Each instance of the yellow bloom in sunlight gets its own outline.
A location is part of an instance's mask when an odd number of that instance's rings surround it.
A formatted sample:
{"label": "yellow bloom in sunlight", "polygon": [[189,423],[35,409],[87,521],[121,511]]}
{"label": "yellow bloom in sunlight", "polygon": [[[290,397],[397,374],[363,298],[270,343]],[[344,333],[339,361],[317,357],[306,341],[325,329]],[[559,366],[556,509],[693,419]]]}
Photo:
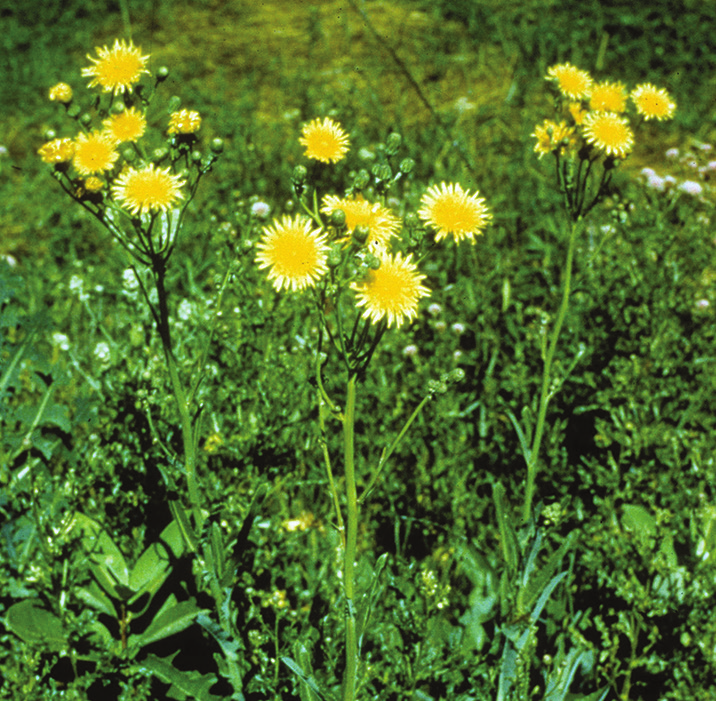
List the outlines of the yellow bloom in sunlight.
{"label": "yellow bloom in sunlight", "polygon": [[534,151],[538,153],[540,158],[545,155],[557,151],[563,155],[567,147],[574,143],[574,127],[570,127],[564,122],[557,123],[547,119],[542,124],[535,127],[535,131],[532,135],[537,139],[537,143],[535,144]]}
{"label": "yellow bloom in sunlight", "polygon": [[48,96],[50,101],[57,101],[66,104],[72,101],[73,93],[71,86],[63,82],[60,82],[50,88]]}
{"label": "yellow bloom in sunlight", "polygon": [[634,135],[626,119],[618,114],[607,112],[590,112],[585,117],[583,125],[583,133],[586,141],[605,153],[609,156],[624,158],[632,149],[634,142]]}
{"label": "yellow bloom in sunlight", "polygon": [[580,99],[587,96],[592,84],[592,79],[588,72],[577,68],[569,63],[565,63],[552,66],[548,69],[547,79],[555,81],[560,92],[567,97],[573,99]]}
{"label": "yellow bloom in sunlight", "polygon": [[168,133],[171,134],[192,134],[198,131],[201,125],[201,117],[198,112],[186,109],[182,109],[174,112],[170,115]]}
{"label": "yellow bloom in sunlight", "polygon": [[180,188],[186,183],[177,175],[172,175],[168,169],[158,169],[153,163],[140,169],[129,168],[119,176],[112,187],[112,195],[124,208],[134,215],[158,211],[166,211],[175,204],[177,199],[184,199]]}
{"label": "yellow bloom in sunlight", "polygon": [[582,106],[581,102],[570,102],[568,106],[568,110],[573,120],[576,125],[581,125],[585,116],[587,112]]}
{"label": "yellow bloom in sunlight", "polygon": [[404,259],[399,252],[394,255],[385,253],[380,256],[381,264],[377,270],[369,270],[366,280],[350,285],[357,293],[357,305],[365,307],[362,318],[369,318],[373,324],[385,319],[389,328],[393,323],[399,328],[405,320],[411,320],[416,317],[419,299],[430,295],[430,290],[421,284],[425,276],[419,273],[415,264],[411,262],[412,254]]}
{"label": "yellow bloom in sunlight", "polygon": [[400,220],[387,208],[377,203],[372,203],[364,199],[362,195],[350,198],[340,198],[334,195],[325,195],[323,201],[322,212],[328,215],[337,210],[343,211],[345,215],[345,224],[350,235],[357,226],[367,226],[370,232],[366,243],[386,247],[391,237],[396,235],[400,226]]}
{"label": "yellow bloom in sunlight", "polygon": [[619,82],[605,82],[593,84],[590,93],[590,109],[594,111],[604,111],[616,113],[622,113],[626,110],[627,98],[626,90],[623,84]]}
{"label": "yellow bloom in sunlight", "polygon": [[636,107],[638,113],[643,116],[645,120],[656,119],[661,120],[671,118],[676,110],[676,105],[672,100],[666,90],[662,88],[658,88],[651,84],[640,84],[631,92],[630,96]]}
{"label": "yellow bloom in sunlight", "polygon": [[73,140],[69,138],[63,138],[59,139],[55,139],[46,143],[37,150],[43,162],[50,164],[55,164],[66,163],[72,160],[74,155],[75,145]]}
{"label": "yellow bloom in sunlight", "polygon": [[326,163],[337,162],[343,158],[348,151],[349,145],[349,138],[338,123],[326,117],[322,121],[315,119],[303,127],[299,143],[306,147],[305,156]]}
{"label": "yellow bloom in sunlight", "polygon": [[73,164],[78,173],[85,176],[112,169],[119,156],[115,148],[115,142],[103,133],[94,131],[88,134],[80,133],[75,140]]}
{"label": "yellow bloom in sunlight", "polygon": [[87,87],[99,87],[105,92],[122,93],[131,89],[134,84],[138,82],[143,73],[149,73],[145,66],[150,56],[141,56],[141,49],[135,47],[131,41],[129,43],[116,39],[112,48],[102,47],[95,47],[99,58],[87,57],[94,65],[88,68],[82,69],[82,76],[92,78]]}
{"label": "yellow bloom in sunlight", "polygon": [[103,122],[106,134],[115,141],[119,143],[128,142],[135,142],[145,134],[147,123],[143,114],[135,108],[131,107],[111,116]]}
{"label": "yellow bloom in sunlight", "polygon": [[99,178],[95,176],[89,176],[85,181],[84,187],[87,192],[95,193],[101,191],[105,185],[104,181]]}
{"label": "yellow bloom in sunlight", "polygon": [[255,259],[260,268],[269,268],[268,277],[275,289],[280,292],[284,287],[295,292],[314,285],[327,271],[327,254],[329,250],[326,234],[313,228],[310,219],[299,216],[293,217],[285,216],[280,221],[275,219],[271,226],[264,227],[262,239],[255,245],[259,251]]}
{"label": "yellow bloom in sunlight", "polygon": [[418,212],[418,216],[425,222],[437,230],[435,241],[439,241],[451,234],[457,244],[464,239],[468,239],[471,244],[475,244],[475,236],[482,234],[484,229],[492,219],[492,215],[477,191],[473,194],[463,190],[459,184],[447,184],[443,182],[440,186],[433,186],[428,189],[421,199],[422,208]]}

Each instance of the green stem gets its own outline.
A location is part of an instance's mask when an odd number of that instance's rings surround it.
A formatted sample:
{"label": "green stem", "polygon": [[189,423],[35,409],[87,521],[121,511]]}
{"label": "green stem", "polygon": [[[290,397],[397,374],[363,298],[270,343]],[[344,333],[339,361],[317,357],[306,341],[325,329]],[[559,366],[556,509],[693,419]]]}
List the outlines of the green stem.
{"label": "green stem", "polygon": [[571,281],[574,253],[578,233],[583,227],[583,218],[573,220],[563,278],[562,298],[556,321],[553,327],[544,361],[542,382],[538,413],[531,449],[527,457],[527,479],[523,509],[523,521],[526,522],[530,519],[539,459],[539,451],[544,431],[547,408],[552,395],[550,391],[552,365],[561,329],[568,309],[571,290]]}
{"label": "green stem", "polygon": [[348,380],[346,406],[343,421],[346,495],[347,502],[346,537],[345,543],[343,580],[346,603],[346,666],[344,680],[344,701],[354,701],[357,673],[358,656],[356,630],[356,620],[354,604],[354,571],[357,541],[358,507],[354,458],[354,432],[355,410],[356,374],[352,373]]}
{"label": "green stem", "polygon": [[165,286],[166,262],[162,257],[156,257],[153,261],[153,266],[159,306],[158,320],[159,332],[163,347],[171,384],[180,416],[184,453],[186,479],[197,532],[201,529],[203,523],[196,477],[196,456],[194,436],[191,417],[185,392],[180,379],[176,360],[173,351],[169,321],[167,295]]}

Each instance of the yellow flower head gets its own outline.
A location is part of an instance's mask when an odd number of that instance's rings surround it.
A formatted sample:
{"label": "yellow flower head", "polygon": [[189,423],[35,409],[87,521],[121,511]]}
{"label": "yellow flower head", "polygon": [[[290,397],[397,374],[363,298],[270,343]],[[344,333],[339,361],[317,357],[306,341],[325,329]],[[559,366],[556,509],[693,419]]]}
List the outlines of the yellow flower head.
{"label": "yellow flower head", "polygon": [[135,47],[131,41],[129,43],[116,39],[112,48],[102,47],[95,48],[99,58],[87,57],[94,65],[81,71],[83,76],[93,78],[87,86],[91,87],[100,87],[104,92],[121,93],[131,89],[134,84],[138,82],[143,73],[150,73],[145,67],[150,55],[142,56],[140,48]]}
{"label": "yellow flower head", "polygon": [[451,233],[456,243],[468,238],[471,244],[475,244],[475,236],[482,234],[484,229],[492,219],[492,215],[485,205],[485,200],[479,196],[477,191],[473,194],[463,190],[459,184],[447,184],[443,182],[438,186],[433,186],[428,189],[421,199],[422,208],[418,212],[418,216],[425,222],[437,230],[436,241],[440,241]]}
{"label": "yellow flower head", "polygon": [[105,184],[103,180],[95,176],[89,176],[85,181],[84,185],[87,192],[94,193],[98,192],[102,190]]}
{"label": "yellow flower head", "polygon": [[115,142],[105,134],[95,131],[88,134],[80,133],[75,140],[73,164],[80,175],[87,176],[104,171],[111,170],[120,155],[115,149]]}
{"label": "yellow flower head", "polygon": [[385,253],[380,256],[381,264],[378,269],[369,271],[366,280],[350,285],[357,293],[357,305],[365,307],[362,318],[369,318],[374,324],[386,318],[388,327],[394,324],[399,328],[405,320],[411,320],[416,317],[419,299],[430,295],[430,290],[421,284],[425,276],[419,273],[415,264],[411,262],[412,254],[404,259],[399,252],[394,255]]}
{"label": "yellow flower head", "polygon": [[71,86],[64,82],[60,82],[50,88],[48,96],[50,101],[57,101],[66,104],[72,101],[73,93]]}
{"label": "yellow flower head", "polygon": [[262,239],[255,245],[259,251],[255,259],[260,268],[269,268],[268,277],[275,289],[280,292],[284,287],[295,292],[313,286],[327,271],[327,254],[329,250],[326,234],[312,227],[311,221],[301,216],[293,217],[285,216],[280,220],[275,220],[271,226],[264,227]]}
{"label": "yellow flower head", "polygon": [[676,110],[676,105],[672,100],[666,90],[662,88],[658,88],[651,84],[640,84],[631,92],[630,96],[636,107],[638,113],[643,116],[645,120],[655,119],[662,120],[671,118]]}
{"label": "yellow flower head", "polygon": [[547,79],[555,81],[560,92],[568,98],[577,100],[587,97],[592,84],[592,79],[588,72],[577,68],[569,63],[565,63],[552,66],[548,69]]}
{"label": "yellow flower head", "polygon": [[170,116],[168,134],[193,134],[199,130],[201,123],[201,115],[197,112],[186,109],[182,109],[172,113]]}
{"label": "yellow flower head", "polygon": [[620,115],[609,112],[589,112],[585,117],[582,127],[585,140],[607,155],[620,158],[624,158],[632,149],[634,142],[634,135],[626,119]]}
{"label": "yellow flower head", "polygon": [[584,117],[587,112],[582,106],[581,102],[570,102],[567,109],[573,120],[576,125],[581,125],[583,121]]}
{"label": "yellow flower head", "polygon": [[537,139],[537,143],[535,144],[534,151],[538,153],[540,158],[546,154],[559,151],[560,155],[563,155],[567,147],[574,143],[574,127],[570,127],[564,122],[557,123],[547,119],[542,124],[535,127],[535,131],[532,135]]}
{"label": "yellow flower head", "polygon": [[44,144],[37,150],[43,162],[54,165],[71,161],[74,155],[75,145],[73,140],[68,138],[58,138]]}
{"label": "yellow flower head", "polygon": [[143,114],[135,108],[131,107],[111,116],[102,122],[105,129],[105,134],[118,143],[129,142],[135,142],[145,134],[147,123]]}
{"label": "yellow flower head", "polygon": [[627,98],[626,90],[623,84],[619,82],[605,82],[593,84],[590,93],[590,109],[594,111],[604,111],[616,113],[622,113],[626,110]]}
{"label": "yellow flower head", "polygon": [[353,232],[357,226],[367,226],[370,232],[366,243],[386,247],[391,237],[395,236],[399,230],[400,222],[389,209],[377,203],[372,203],[364,199],[362,195],[350,198],[340,198],[334,195],[325,195],[323,201],[322,212],[329,215],[338,210],[344,211],[345,217],[345,224],[349,234]]}
{"label": "yellow flower head", "polygon": [[343,158],[349,149],[349,138],[338,123],[326,117],[322,121],[315,119],[303,127],[299,143],[306,147],[305,156],[325,163],[337,162]]}
{"label": "yellow flower head", "polygon": [[160,211],[164,212],[174,205],[177,199],[184,199],[180,188],[186,183],[177,175],[172,175],[168,169],[159,169],[153,163],[140,169],[129,168],[119,176],[112,187],[112,195],[124,208],[134,215]]}

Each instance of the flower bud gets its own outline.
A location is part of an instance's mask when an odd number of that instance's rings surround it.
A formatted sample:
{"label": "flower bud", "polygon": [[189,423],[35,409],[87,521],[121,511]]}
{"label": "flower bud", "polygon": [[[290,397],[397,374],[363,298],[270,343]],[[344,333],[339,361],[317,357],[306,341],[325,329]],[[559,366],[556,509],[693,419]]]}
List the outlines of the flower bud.
{"label": "flower bud", "polygon": [[45,140],[50,141],[56,138],[57,138],[56,132],[53,130],[49,129],[45,131],[44,136]]}
{"label": "flower bud", "polygon": [[370,175],[365,169],[361,169],[356,176],[354,180],[354,187],[359,190],[365,189],[368,185],[370,181]]}
{"label": "flower bud", "polygon": [[301,165],[297,165],[294,169],[291,177],[293,185],[298,188],[298,187],[303,186],[306,180],[308,172],[305,166]]}
{"label": "flower bud", "polygon": [[133,163],[136,157],[136,152],[131,148],[126,148],[121,151],[121,155],[124,161],[128,163]]}
{"label": "flower bud", "polygon": [[370,234],[370,227],[363,225],[359,225],[355,227],[352,236],[353,240],[360,245],[364,244],[367,240]]}
{"label": "flower bud", "polygon": [[406,228],[411,229],[417,229],[420,225],[420,221],[416,213],[410,212],[405,215],[404,222]]}
{"label": "flower bud", "polygon": [[73,93],[71,86],[63,82],[60,82],[53,86],[49,91],[49,99],[52,101],[57,101],[63,104],[68,104],[72,101]]}
{"label": "flower bud", "polygon": [[160,161],[167,157],[168,153],[168,149],[165,147],[160,147],[162,148],[157,148],[153,150],[152,155],[152,159],[155,163]]}
{"label": "flower bud", "polygon": [[224,143],[223,139],[219,138],[215,138],[211,141],[210,148],[214,154],[218,155],[222,153],[224,149]]}
{"label": "flower bud", "polygon": [[331,211],[330,221],[330,225],[337,228],[341,228],[345,225],[346,219],[345,211],[338,209]]}
{"label": "flower bud", "polygon": [[392,177],[393,173],[389,165],[385,164],[377,164],[372,168],[372,172],[375,177],[377,181],[389,181]]}
{"label": "flower bud", "polygon": [[91,124],[92,120],[92,116],[88,113],[83,113],[80,118],[79,120],[82,125],[86,127],[87,127]]}
{"label": "flower bud", "polygon": [[400,170],[403,174],[407,174],[411,172],[415,165],[415,161],[411,158],[406,158],[401,161],[399,166]]}
{"label": "flower bud", "polygon": [[381,267],[381,262],[380,258],[371,253],[367,253],[365,257],[364,261],[367,267],[371,270],[377,270]]}
{"label": "flower bud", "polygon": [[181,103],[181,98],[178,96],[172,96],[168,102],[167,108],[170,113],[176,112],[179,108]]}
{"label": "flower bud", "polygon": [[156,74],[156,78],[158,82],[166,80],[169,74],[169,70],[167,66],[162,66],[157,69]]}
{"label": "flower bud", "polygon": [[192,161],[195,163],[200,163],[202,158],[202,155],[200,151],[196,150],[192,152],[191,157]]}
{"label": "flower bud", "polygon": [[397,152],[401,145],[402,139],[401,134],[394,132],[388,135],[386,142],[386,153],[389,155],[393,155]]}
{"label": "flower bud", "polygon": [[339,244],[330,249],[327,255],[327,259],[328,265],[334,267],[340,264],[342,257],[342,248]]}

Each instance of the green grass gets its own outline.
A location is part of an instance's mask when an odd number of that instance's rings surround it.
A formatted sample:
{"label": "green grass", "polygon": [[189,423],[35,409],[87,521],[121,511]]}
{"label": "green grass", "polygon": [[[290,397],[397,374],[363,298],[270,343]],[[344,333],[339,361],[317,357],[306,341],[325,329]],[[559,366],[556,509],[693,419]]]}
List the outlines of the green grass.
{"label": "green grass", "polygon": [[[225,151],[201,184],[166,277],[179,375],[189,378],[206,349],[206,374],[196,393],[197,471],[204,512],[186,516],[189,536],[182,541],[180,503],[189,506],[180,415],[171,391],[161,339],[143,297],[124,280],[129,258],[102,227],[64,195],[36,154],[48,128],[67,136],[73,129],[61,106],[46,101],[47,88],[61,79],[72,83],[84,110],[91,106],[80,73],[89,52],[126,34],[121,3],[43,3],[41,23],[25,9],[3,9],[0,104],[7,154],[0,155],[0,252],[15,264],[0,263],[0,507],[3,515],[0,590],[0,699],[320,698],[341,698],[346,659],[340,530],[322,456],[325,445],[343,501],[343,433],[334,419],[320,429],[314,363],[319,324],[308,295],[277,294],[253,261],[262,224],[249,215],[254,201],[267,201],[274,217],[297,208],[290,175],[304,160],[298,138],[303,122],[331,113],[352,136],[350,156],[315,180],[321,192],[340,192],[385,155],[385,139],[395,130],[404,137],[397,159],[412,157],[416,167],[389,193],[401,218],[417,210],[425,186],[447,180],[481,191],[495,218],[474,246],[442,246],[420,265],[433,292],[414,323],[387,332],[357,391],[355,437],[359,493],[417,404],[431,394],[359,512],[356,568],[359,699],[709,699],[715,696],[716,632],[711,605],[716,571],[714,261],[712,181],[688,165],[710,161],[699,145],[713,138],[713,12],[710,4],[661,0],[635,10],[629,2],[462,2],[361,5],[375,31],[348,5],[169,3],[127,2],[134,41],[171,72],[161,91],[203,114],[200,149],[221,136]],[[544,345],[558,312],[568,236],[550,157],[536,158],[531,132],[552,111],[545,68],[568,60],[602,78],[665,85],[679,106],[673,122],[641,125],[634,154],[617,170],[613,192],[590,215],[576,244],[571,301],[557,348],[531,521],[522,523],[526,470],[520,431],[530,436],[538,416]],[[642,166],[703,182],[704,198],[651,191],[638,174]],[[121,558],[133,569],[141,554],[157,585],[135,599],[123,588]],[[326,392],[342,407],[345,383],[340,357],[329,354],[323,374]],[[431,385],[457,368],[465,374],[458,382]],[[228,268],[231,272],[217,316],[217,293]],[[674,145],[687,154],[682,163],[664,155]]]}

